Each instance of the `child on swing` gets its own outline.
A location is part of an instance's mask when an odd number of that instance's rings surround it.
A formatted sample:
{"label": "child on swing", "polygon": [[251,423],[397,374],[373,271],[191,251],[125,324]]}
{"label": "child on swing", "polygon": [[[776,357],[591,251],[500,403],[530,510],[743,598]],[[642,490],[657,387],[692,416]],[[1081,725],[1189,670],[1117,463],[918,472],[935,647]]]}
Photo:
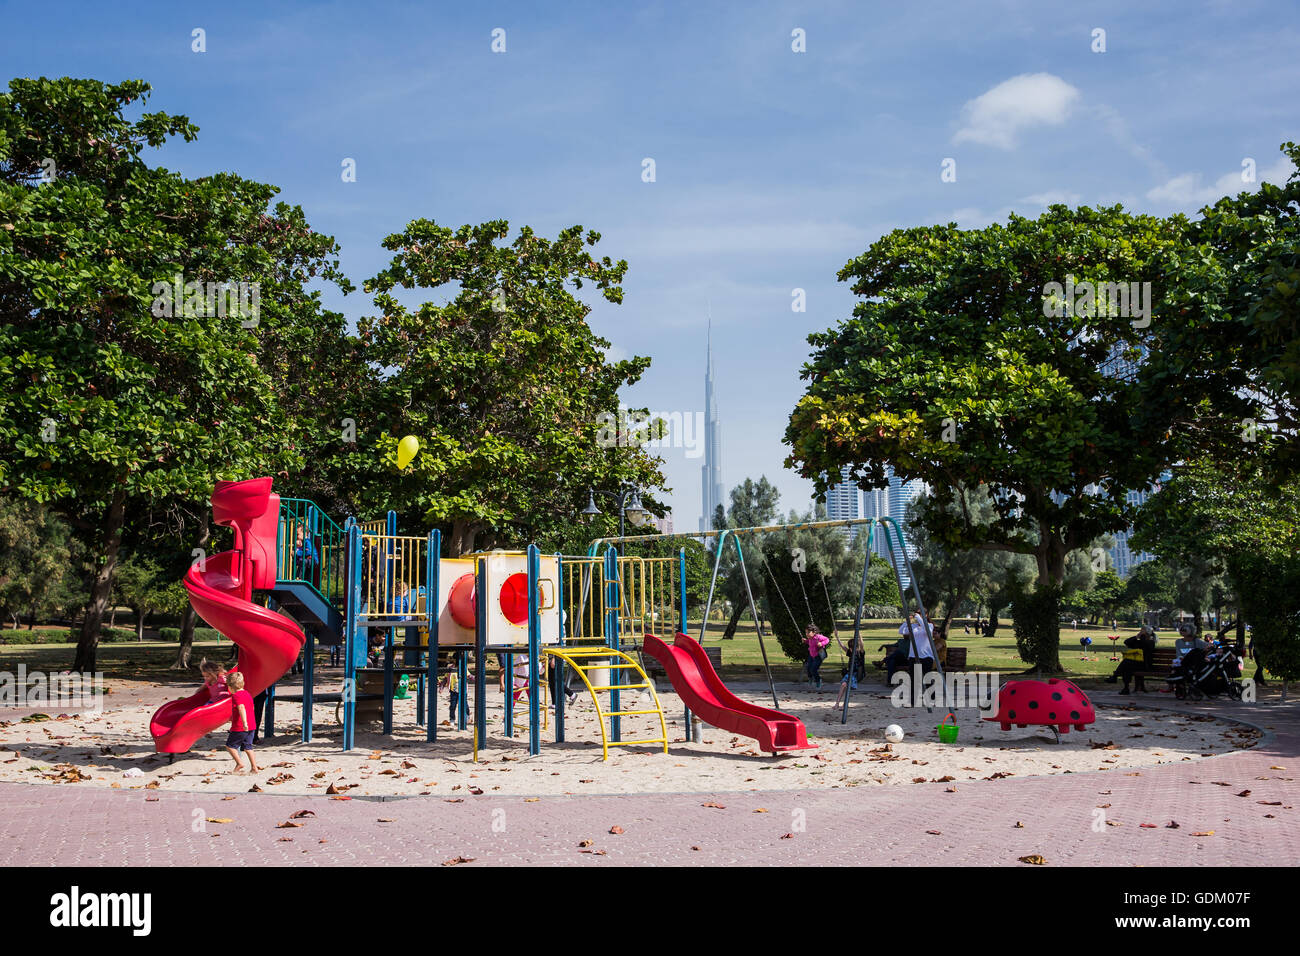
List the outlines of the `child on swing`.
{"label": "child on swing", "polygon": [[810,623],[806,626],[805,641],[808,649],[809,657],[806,667],[809,677],[810,683],[815,683],[816,688],[820,690],[822,686],[822,680],[820,676],[820,666],[826,658],[826,648],[831,640],[824,635],[817,632],[814,624]]}
{"label": "child on swing", "polygon": [[848,665],[842,669],[842,675],[839,690],[837,696],[836,705],[841,704],[849,689],[858,690],[858,680],[865,678],[865,653],[861,637],[857,636],[851,638],[847,646],[841,641],[836,632],[835,637],[841,649],[848,659]]}

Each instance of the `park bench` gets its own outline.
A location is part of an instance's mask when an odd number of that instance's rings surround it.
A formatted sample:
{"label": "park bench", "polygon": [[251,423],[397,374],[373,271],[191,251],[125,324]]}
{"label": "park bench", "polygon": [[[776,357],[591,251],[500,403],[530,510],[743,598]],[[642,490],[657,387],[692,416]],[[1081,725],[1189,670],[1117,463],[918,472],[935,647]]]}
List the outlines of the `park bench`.
{"label": "park bench", "polygon": [[1151,678],[1167,678],[1172,671],[1173,660],[1177,655],[1176,649],[1172,647],[1156,647],[1149,655],[1150,665],[1148,669],[1134,673],[1134,677]]}
{"label": "park bench", "polygon": [[[645,656],[642,659],[643,668],[648,676],[661,676],[665,674],[664,668],[653,657]],[[718,646],[706,646],[702,648],[710,662],[716,670],[722,665],[722,649]]]}

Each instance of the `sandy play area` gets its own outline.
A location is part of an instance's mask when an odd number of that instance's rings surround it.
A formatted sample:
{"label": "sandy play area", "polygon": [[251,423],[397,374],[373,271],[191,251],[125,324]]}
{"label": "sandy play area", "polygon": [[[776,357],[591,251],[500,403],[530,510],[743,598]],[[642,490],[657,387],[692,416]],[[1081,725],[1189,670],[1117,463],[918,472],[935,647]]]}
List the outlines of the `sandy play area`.
{"label": "sandy play area", "polygon": [[[315,707],[316,740],[299,741],[301,704],[281,703],[277,709],[277,735],[256,751],[262,772],[237,774],[222,747],[224,732],[205,737],[202,747],[173,761],[155,754],[147,728],[152,711],[175,690],[115,680],[102,713],[81,715],[31,714],[0,720],[0,780],[33,784],[241,793],[257,787],[266,792],[352,796],[433,795],[455,800],[485,793],[508,795],[798,789],[943,783],[953,786],[968,780],[1093,771],[1137,772],[1144,767],[1203,758],[1254,745],[1260,733],[1241,725],[1192,714],[1098,704],[1096,725],[1064,735],[1059,746],[1033,727],[1002,732],[972,710],[956,712],[960,733],[957,744],[940,744],[934,730],[943,712],[893,708],[882,686],[869,685],[853,695],[848,724],[840,725],[833,684],[820,692],[778,684],[782,709],[802,719],[818,748],[776,758],[757,753],[751,740],[705,726],[703,744],[686,743],[681,701],[665,686],[661,691],[670,740],[669,753],[646,746],[611,748],[609,760],[603,762],[592,702],[581,697],[568,710],[566,743],[554,744],[554,727],[544,731],[541,756],[528,756],[525,729],[517,729],[514,741],[503,736],[501,694],[490,690],[488,736],[473,763],[471,733],[442,725],[438,742],[429,744],[415,722],[415,698],[396,702],[395,736],[383,738],[376,725],[358,728],[355,751],[343,754],[334,704]],[[653,718],[624,717],[624,739],[647,737]],[[770,706],[765,684],[736,685],[741,697]],[[894,722],[907,732],[903,742],[889,745],[882,734]],[[1137,699],[1169,706],[1164,694]],[[448,706],[445,692],[438,703],[443,717]]]}

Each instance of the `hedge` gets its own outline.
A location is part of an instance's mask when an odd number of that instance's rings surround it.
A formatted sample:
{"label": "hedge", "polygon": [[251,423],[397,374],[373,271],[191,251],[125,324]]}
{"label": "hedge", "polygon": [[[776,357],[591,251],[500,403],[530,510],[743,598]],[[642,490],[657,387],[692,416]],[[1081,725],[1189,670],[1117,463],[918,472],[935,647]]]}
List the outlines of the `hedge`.
{"label": "hedge", "polygon": [[[216,629],[205,627],[196,627],[194,633],[194,641],[216,641],[222,636]],[[159,639],[163,642],[169,642],[180,643],[180,628],[165,627],[159,629]]]}
{"label": "hedge", "polygon": [[[0,631],[0,644],[16,645],[76,643],[80,636],[80,629],[58,630],[46,629],[42,630],[6,629]],[[121,643],[135,641],[137,636],[133,629],[104,627],[101,631],[101,643]]]}

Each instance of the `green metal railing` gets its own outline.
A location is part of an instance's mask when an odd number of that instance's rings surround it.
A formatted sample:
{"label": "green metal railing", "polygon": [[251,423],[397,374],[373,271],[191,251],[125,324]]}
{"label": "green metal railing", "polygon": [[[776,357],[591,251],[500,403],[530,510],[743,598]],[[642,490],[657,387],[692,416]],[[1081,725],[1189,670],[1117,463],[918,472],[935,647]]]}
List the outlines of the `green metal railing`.
{"label": "green metal railing", "polygon": [[[343,607],[345,595],[345,560],[346,540],[345,531],[309,499],[281,498],[277,547],[278,561],[277,580],[310,584],[328,601],[338,607]],[[314,559],[300,545],[307,540],[311,542]]]}

